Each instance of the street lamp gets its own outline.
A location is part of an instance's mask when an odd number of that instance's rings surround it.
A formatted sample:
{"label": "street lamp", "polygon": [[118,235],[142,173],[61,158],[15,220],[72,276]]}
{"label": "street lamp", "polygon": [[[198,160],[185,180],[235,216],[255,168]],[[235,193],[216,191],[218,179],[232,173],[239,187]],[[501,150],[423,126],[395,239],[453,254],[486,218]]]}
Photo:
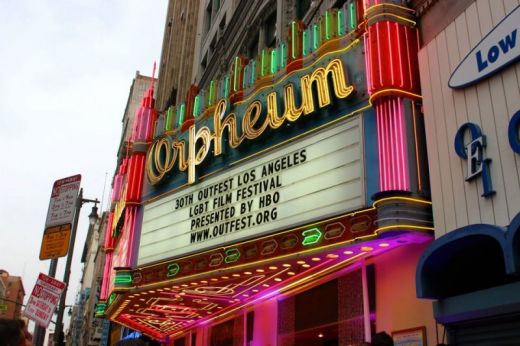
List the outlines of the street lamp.
{"label": "street lamp", "polygon": [[65,266],[64,279],[65,287],[60,299],[54,337],[54,342],[56,346],[61,346],[62,340],[61,336],[63,329],[63,318],[65,307],[65,302],[70,276],[70,269],[74,250],[75,240],[79,217],[80,211],[83,204],[88,203],[95,203],[89,216],[90,227],[94,225],[98,219],[97,208],[98,199],[92,200],[83,198],[83,189],[81,188],[77,197],[75,207],[75,213],[71,235],[69,249]]}

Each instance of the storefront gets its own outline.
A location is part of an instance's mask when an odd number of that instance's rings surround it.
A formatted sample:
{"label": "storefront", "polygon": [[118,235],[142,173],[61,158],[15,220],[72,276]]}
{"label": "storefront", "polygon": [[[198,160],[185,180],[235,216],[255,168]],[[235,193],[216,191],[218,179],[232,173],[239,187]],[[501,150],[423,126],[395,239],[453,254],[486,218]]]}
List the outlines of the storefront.
{"label": "storefront", "polygon": [[[440,12],[446,17],[454,19],[444,27],[427,29],[439,32],[419,52],[425,118],[436,238],[428,247],[419,262],[417,270],[417,296],[434,300],[434,318],[446,328],[445,341],[452,345],[516,345],[520,343],[520,239],[519,235],[520,217],[520,66],[518,62],[520,55],[517,33],[520,21],[520,8],[517,1],[469,1],[465,7],[455,14],[447,12],[434,2],[425,17],[434,16]],[[423,36],[431,36],[427,30]]]}
{"label": "storefront", "polygon": [[[98,310],[112,321],[173,345],[357,345],[381,330],[393,335],[395,340],[414,340],[419,344],[433,343],[435,331],[431,303],[415,298],[415,270],[419,257],[433,237],[431,206],[417,62],[418,39],[413,12],[400,4],[348,1],[339,9],[330,9],[316,23],[306,28],[294,21],[287,41],[249,61],[242,57],[235,58],[228,74],[167,114],[138,117],[132,149],[125,167],[120,167],[121,183],[107,244],[113,250],[112,267],[105,271],[107,283],[102,294],[107,303]],[[137,166],[144,172],[143,178],[134,173]]]}

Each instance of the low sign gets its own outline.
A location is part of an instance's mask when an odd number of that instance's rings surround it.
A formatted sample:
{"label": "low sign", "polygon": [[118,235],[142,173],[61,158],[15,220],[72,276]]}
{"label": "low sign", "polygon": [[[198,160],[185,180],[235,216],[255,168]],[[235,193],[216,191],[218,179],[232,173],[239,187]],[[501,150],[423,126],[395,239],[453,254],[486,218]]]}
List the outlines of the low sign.
{"label": "low sign", "polygon": [[24,311],[24,315],[46,329],[59,302],[61,294],[65,287],[64,283],[44,274],[40,273]]}
{"label": "low sign", "polygon": [[485,36],[468,54],[460,63],[452,74],[448,83],[451,88],[462,88],[478,82],[479,81],[500,71],[506,67],[514,63],[520,59],[520,45],[518,42],[520,39],[518,31],[520,27],[520,4],[512,11]]}
{"label": "low sign", "polygon": [[51,227],[47,228],[44,233],[43,240],[41,245],[40,256],[39,255],[40,260],[53,259],[65,256],[67,255],[69,247],[71,230],[71,224],[66,224],[66,225]]}

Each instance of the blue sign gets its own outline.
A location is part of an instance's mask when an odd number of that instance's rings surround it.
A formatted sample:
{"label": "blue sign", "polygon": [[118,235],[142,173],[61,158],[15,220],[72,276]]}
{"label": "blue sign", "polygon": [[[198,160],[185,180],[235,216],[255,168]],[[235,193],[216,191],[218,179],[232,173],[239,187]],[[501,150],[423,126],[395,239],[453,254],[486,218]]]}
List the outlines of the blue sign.
{"label": "blue sign", "polygon": [[518,33],[520,26],[520,4],[510,13],[481,40],[469,53],[461,62],[453,72],[448,83],[451,88],[462,88],[471,85],[500,71],[511,64],[519,60],[520,56],[520,45],[518,42]]}
{"label": "blue sign", "polygon": [[[480,127],[473,123],[468,122],[462,125],[458,130],[455,137],[455,151],[459,157],[467,161],[467,172],[466,181],[470,181],[480,176],[483,178],[483,187],[484,191],[482,195],[484,197],[492,196],[495,192],[492,187],[491,177],[489,167],[491,159],[485,157],[484,150],[486,146],[486,137],[482,135]],[[470,139],[469,143],[464,143],[464,136],[469,131],[470,135]]]}

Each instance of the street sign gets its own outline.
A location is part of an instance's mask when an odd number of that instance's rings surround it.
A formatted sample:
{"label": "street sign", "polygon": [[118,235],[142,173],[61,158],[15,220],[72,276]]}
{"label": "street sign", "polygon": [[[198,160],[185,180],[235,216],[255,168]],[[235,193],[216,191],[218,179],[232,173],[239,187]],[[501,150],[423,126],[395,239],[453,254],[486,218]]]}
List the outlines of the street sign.
{"label": "street sign", "polygon": [[64,283],[42,273],[40,273],[37,280],[23,314],[30,319],[42,327],[46,329],[59,302],[61,294],[65,287]]}
{"label": "street sign", "polygon": [[45,230],[42,242],[39,256],[40,260],[53,259],[65,256],[67,255],[69,247],[71,231],[71,224],[65,224],[65,225],[50,227]]}
{"label": "street sign", "polygon": [[73,220],[76,201],[79,192],[81,180],[81,175],[80,174],[65,178],[55,181],[52,190],[45,227],[58,226],[60,225],[71,224]]}

